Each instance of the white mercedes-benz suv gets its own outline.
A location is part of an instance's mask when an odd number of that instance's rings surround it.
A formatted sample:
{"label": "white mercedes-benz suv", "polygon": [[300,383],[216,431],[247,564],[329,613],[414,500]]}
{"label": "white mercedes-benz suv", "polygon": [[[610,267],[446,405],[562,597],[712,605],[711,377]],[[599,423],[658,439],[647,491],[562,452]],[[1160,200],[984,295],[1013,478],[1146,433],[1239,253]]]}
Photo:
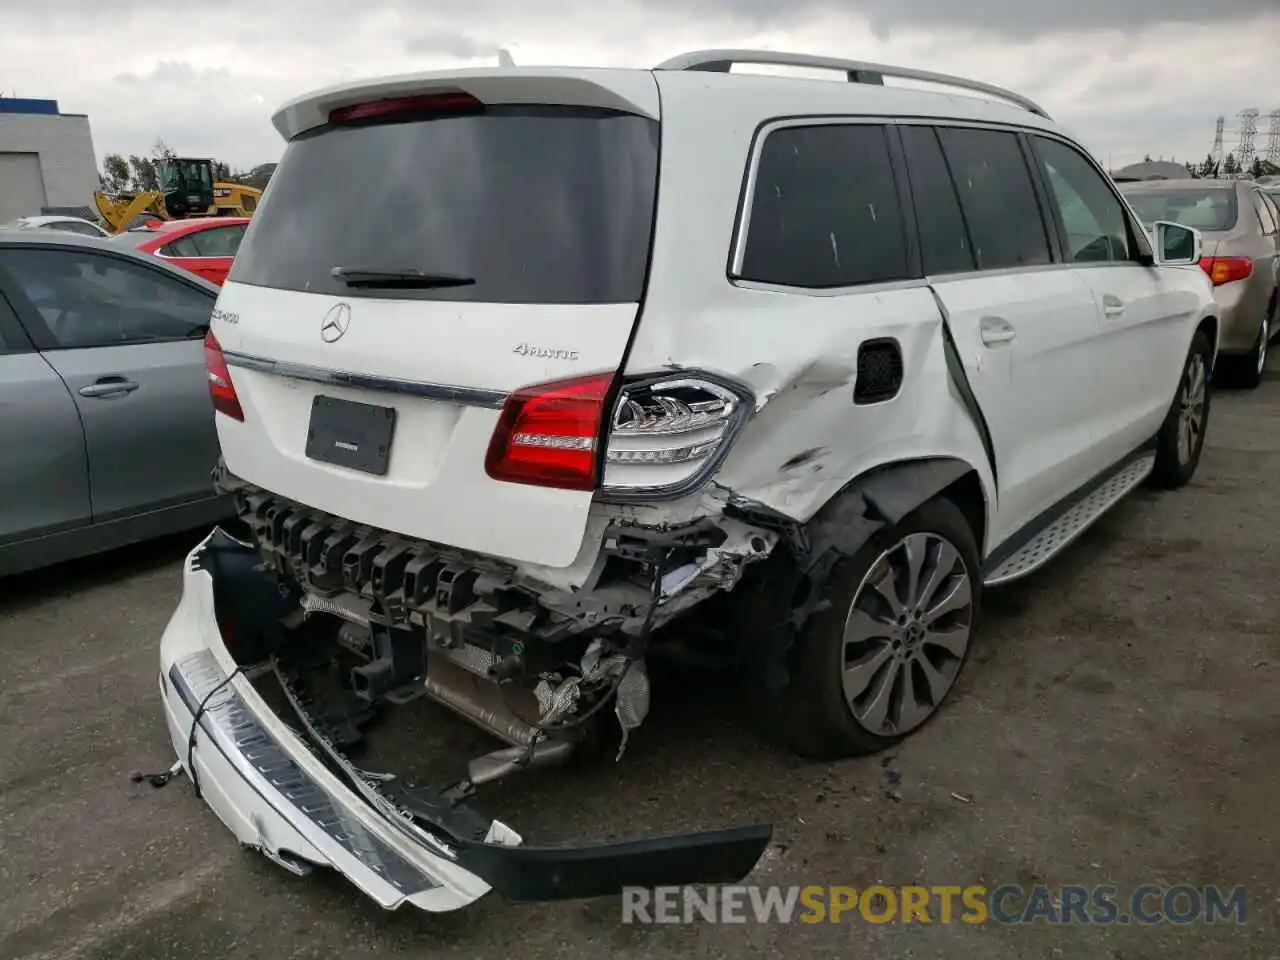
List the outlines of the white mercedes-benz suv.
{"label": "white mercedes-benz suv", "polygon": [[[386,907],[459,908],[492,889],[513,900],[597,896],[631,885],[738,880],[751,869],[771,835],[768,825],[573,849],[536,847],[467,804],[482,783],[602,745],[617,756],[646,715],[653,658],[688,647],[730,668],[766,731],[806,756],[839,757],[881,750],[916,730],[940,709],[973,647],[983,589],[1032,572],[1141,482],[1176,489],[1194,474],[1204,441],[1219,325],[1195,230],[1167,222],[1145,230],[1097,162],[1030,100],[982,83],[879,65],[770,52],[721,50],[686,54],[650,70],[501,67],[395,77],[332,87],[287,103],[273,120],[288,145],[219,297],[205,348],[222,454],[216,478],[238,505],[238,522],[216,531],[187,558],[182,600],[162,639],[160,683],[178,764],[237,837],[295,872],[331,865]],[[423,696],[467,717],[504,744],[437,789],[409,788],[395,772],[357,767],[348,748],[425,716],[403,703]],[[743,74],[733,64],[830,68],[838,81]]]}

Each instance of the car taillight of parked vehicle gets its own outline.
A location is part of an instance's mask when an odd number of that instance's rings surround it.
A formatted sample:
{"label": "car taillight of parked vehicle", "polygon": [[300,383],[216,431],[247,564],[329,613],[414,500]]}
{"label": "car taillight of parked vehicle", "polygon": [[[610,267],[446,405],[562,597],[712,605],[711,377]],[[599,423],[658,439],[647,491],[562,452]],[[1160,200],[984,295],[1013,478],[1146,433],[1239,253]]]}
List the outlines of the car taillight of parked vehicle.
{"label": "car taillight of parked vehicle", "polygon": [[1200,260],[1200,267],[1210,278],[1214,286],[1220,286],[1227,283],[1247,278],[1252,273],[1253,262],[1250,258],[1242,257],[1205,257]]}
{"label": "car taillight of parked vehicle", "polygon": [[240,422],[244,421],[244,414],[236,392],[229,368],[219,343],[213,332],[209,330],[204,341],[204,353],[210,394],[215,410]]}
{"label": "car taillight of parked vehicle", "polygon": [[[486,455],[486,473],[496,480],[576,490],[593,490],[599,485],[612,494],[641,495],[675,494],[699,481],[725,451],[736,426],[751,408],[742,392],[698,375],[667,376],[623,382],[610,406],[615,374],[597,374],[531,386],[517,391],[508,398]],[[604,444],[603,459],[598,455],[601,439]],[[606,407],[612,411],[606,422]]]}

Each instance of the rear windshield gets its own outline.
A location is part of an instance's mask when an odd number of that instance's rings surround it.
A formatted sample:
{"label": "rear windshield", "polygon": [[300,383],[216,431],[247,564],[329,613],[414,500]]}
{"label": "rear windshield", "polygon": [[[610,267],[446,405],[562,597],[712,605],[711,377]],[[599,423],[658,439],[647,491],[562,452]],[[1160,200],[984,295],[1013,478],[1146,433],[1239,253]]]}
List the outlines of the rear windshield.
{"label": "rear windshield", "polygon": [[[495,106],[479,114],[438,115],[394,122],[322,127],[291,140],[234,261],[230,281],[273,288],[360,297],[523,303],[636,303],[642,296],[654,213],[658,157],[658,123],[649,119],[608,111],[565,107]],[[334,268],[385,271],[414,271],[473,280],[470,284],[419,289],[351,286],[331,274]]]}
{"label": "rear windshield", "polygon": [[1236,192],[1233,188],[1211,188],[1201,189],[1185,189],[1126,191],[1126,195],[1134,210],[1145,224],[1150,224],[1156,221],[1171,221],[1207,232],[1225,232],[1235,228],[1238,216]]}

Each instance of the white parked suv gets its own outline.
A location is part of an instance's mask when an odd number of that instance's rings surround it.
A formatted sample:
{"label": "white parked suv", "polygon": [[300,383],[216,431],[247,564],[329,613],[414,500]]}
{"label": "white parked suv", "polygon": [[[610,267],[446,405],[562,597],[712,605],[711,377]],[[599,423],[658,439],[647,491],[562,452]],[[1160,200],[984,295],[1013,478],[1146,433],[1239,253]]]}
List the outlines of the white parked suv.
{"label": "white parked suv", "polygon": [[[766,729],[806,756],[836,757],[880,750],[916,730],[942,706],[973,646],[983,588],[1032,572],[1144,479],[1169,489],[1187,483],[1202,452],[1219,328],[1194,229],[1158,222],[1150,239],[1101,167],[1031,101],[986,84],[885,66],[768,52],[720,50],[687,54],[651,70],[500,68],[411,75],[331,87],[288,103],[273,120],[289,144],[219,296],[205,350],[223,457],[217,479],[239,504],[239,527],[216,531],[188,557],[182,600],[163,638],[161,686],[179,766],[240,840],[299,873],[318,863],[337,868],[382,905],[452,910],[493,889],[514,900],[593,896],[631,885],[738,880],[751,869],[771,835],[768,825],[576,849],[534,847],[466,803],[480,783],[605,743],[611,758],[645,717],[652,659],[683,642],[734,667]],[[402,704],[425,694],[506,742],[446,789],[425,790],[353,764],[348,748],[427,715]],[[736,63],[831,68],[844,82],[740,74]],[[955,93],[909,89],[900,79],[946,85]]]}

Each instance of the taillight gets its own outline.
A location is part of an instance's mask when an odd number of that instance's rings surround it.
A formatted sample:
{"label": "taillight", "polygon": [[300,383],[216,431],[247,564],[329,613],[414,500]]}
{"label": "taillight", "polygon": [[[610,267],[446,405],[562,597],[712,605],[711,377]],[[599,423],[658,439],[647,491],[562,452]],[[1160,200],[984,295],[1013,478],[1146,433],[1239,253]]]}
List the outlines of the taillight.
{"label": "taillight", "polygon": [[596,484],[597,466],[597,439],[600,434],[605,403],[615,376],[610,373],[550,382],[517,390],[507,399],[486,456],[486,471],[491,478],[510,482],[575,490],[593,490]]}
{"label": "taillight", "polygon": [[[740,425],[753,408],[747,391],[693,375],[672,376],[622,383],[606,419],[605,406],[614,383],[614,374],[600,374],[525,387],[509,396],[488,449],[485,472],[496,480],[586,491],[594,490],[599,479],[604,493],[619,496],[675,496],[701,482],[720,460]],[[597,447],[604,436],[603,457]]]}
{"label": "taillight", "polygon": [[230,371],[214,333],[210,330],[206,335],[204,342],[204,354],[210,394],[215,410],[242,423],[245,418],[231,376]]}
{"label": "taillight", "polygon": [[752,407],[745,390],[735,389],[699,376],[682,375],[625,384],[618,394],[607,436],[602,485],[607,493],[626,495],[675,495],[696,485],[714,468]]}
{"label": "taillight", "polygon": [[1251,275],[1253,267],[1252,259],[1244,257],[1205,257],[1200,260],[1200,267],[1209,277],[1214,286],[1218,286],[1231,282],[1244,279]]}
{"label": "taillight", "polygon": [[460,91],[383,99],[335,108],[329,112],[329,122],[333,124],[349,123],[364,120],[385,119],[401,115],[426,112],[435,113],[467,112],[482,109],[484,103],[469,94]]}

